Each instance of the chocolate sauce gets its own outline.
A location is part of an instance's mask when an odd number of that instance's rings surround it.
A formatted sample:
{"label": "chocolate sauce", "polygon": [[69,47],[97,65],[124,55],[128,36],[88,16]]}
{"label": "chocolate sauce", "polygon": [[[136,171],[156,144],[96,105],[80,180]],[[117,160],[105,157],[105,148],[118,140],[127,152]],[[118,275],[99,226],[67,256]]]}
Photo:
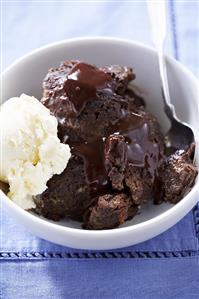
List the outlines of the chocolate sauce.
{"label": "chocolate sauce", "polygon": [[105,194],[109,189],[108,178],[106,170],[104,164],[104,144],[103,140],[98,140],[89,144],[87,143],[72,144],[72,153],[79,156],[83,158],[84,163],[87,182],[90,185],[91,189],[91,196],[98,196],[102,194]]}
{"label": "chocolate sauce", "polygon": [[[98,196],[107,192],[109,188],[108,176],[105,166],[105,159],[104,155],[106,138],[110,135],[115,134],[119,134],[125,137],[125,142],[127,146],[127,161],[137,167],[143,167],[151,173],[152,178],[154,178],[157,165],[159,161],[159,148],[158,144],[152,141],[150,137],[150,129],[148,124],[144,117],[135,113],[128,114],[125,110],[121,118],[115,123],[110,123],[109,134],[103,138],[90,143],[84,141],[72,144],[68,141],[72,149],[72,153],[81,157],[84,161],[86,177],[87,181],[91,188],[92,196]],[[73,108],[73,112],[74,116],[79,115],[84,108],[87,102],[96,99],[98,91],[111,92],[111,85],[112,79],[110,75],[102,71],[91,65],[84,63],[77,63],[70,71],[64,84],[64,88],[67,98]]]}
{"label": "chocolate sauce", "polygon": [[74,116],[79,115],[84,108],[87,102],[93,100],[97,97],[97,90],[109,89],[109,84],[112,80],[111,76],[91,65],[84,63],[77,63],[70,71],[64,84],[64,89],[67,96],[69,100],[74,106],[73,112]]}
{"label": "chocolate sauce", "polygon": [[[159,146],[156,142],[152,141],[150,137],[149,126],[144,117],[139,115],[135,113],[131,113],[131,114],[121,119],[115,124],[110,124],[111,128],[111,135],[117,134],[121,135],[125,137],[125,142],[127,145],[127,161],[137,167],[143,167],[149,171],[153,181],[155,177],[156,169],[160,159],[161,159]],[[83,158],[84,162],[87,181],[91,188],[92,195],[98,196],[107,192],[109,187],[108,180],[108,176],[105,167],[104,155],[105,147],[105,140],[100,139],[94,142],[90,143],[85,142],[76,144],[72,144],[72,153],[79,156]]]}
{"label": "chocolate sauce", "polygon": [[143,167],[149,171],[154,180],[155,171],[160,159],[161,159],[159,145],[151,139],[150,134],[150,130],[149,126],[144,117],[139,115],[135,113],[131,113],[131,114],[124,118],[119,120],[117,124],[113,126],[113,130],[119,134],[125,137],[125,140],[127,144],[127,158],[128,162],[138,167]]}

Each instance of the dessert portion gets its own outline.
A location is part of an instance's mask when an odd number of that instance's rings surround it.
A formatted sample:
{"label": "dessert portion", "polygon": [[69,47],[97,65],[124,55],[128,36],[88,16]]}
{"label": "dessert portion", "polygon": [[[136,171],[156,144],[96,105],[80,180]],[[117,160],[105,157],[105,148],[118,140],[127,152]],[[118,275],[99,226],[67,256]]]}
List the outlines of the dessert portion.
{"label": "dessert portion", "polygon": [[107,194],[99,197],[95,205],[89,208],[87,215],[85,215],[85,225],[84,223],[85,228],[90,229],[100,230],[110,228],[118,227],[122,223],[136,215],[138,209],[132,202],[130,198],[124,193],[119,193],[115,195],[113,194]]}
{"label": "dessert portion", "polygon": [[194,144],[184,150],[178,149],[169,156],[164,155],[166,146],[156,117],[146,111],[143,99],[135,94],[127,85],[135,78],[135,74],[131,68],[119,66],[101,67],[101,68],[78,61],[66,61],[58,67],[50,69],[43,82],[43,97],[40,102],[49,109],[52,115],[56,117],[58,122],[58,136],[61,142],[69,146],[71,151],[71,156],[65,169],[61,174],[55,174],[47,183],[47,189],[34,197],[36,213],[50,219],[57,221],[65,217],[83,222],[83,227],[87,229],[109,229],[117,227],[137,214],[140,206],[149,200],[158,203],[165,201],[173,203],[178,202],[194,183],[197,174],[197,170],[193,163]]}
{"label": "dessert portion", "polygon": [[182,199],[185,192],[189,190],[192,186],[197,173],[196,168],[193,163],[194,151],[195,146],[192,143],[189,148],[185,151],[186,150],[177,150],[176,152],[165,158],[159,169],[159,185],[161,186],[160,190],[159,199],[175,204]]}
{"label": "dessert portion", "polygon": [[[70,155],[70,149],[68,145],[62,144],[57,136],[57,121],[55,117],[50,114],[49,110],[33,97],[24,94],[19,97],[12,98],[5,102],[0,108],[1,148],[0,181],[9,184],[8,196],[21,207],[25,209],[30,209],[35,207],[33,196],[41,193],[47,188],[46,183],[53,175],[61,173],[65,168]],[[6,185],[1,183],[1,188],[5,191]]]}
{"label": "dessert portion", "polygon": [[146,111],[144,100],[129,88],[129,83],[135,78],[135,74],[131,68],[124,66],[97,67],[83,62],[75,61],[66,61],[58,67],[50,69],[43,82],[43,96],[41,101],[23,94],[20,98],[11,98],[0,107],[1,149],[0,174],[0,188],[15,202],[24,209],[33,210],[38,214],[55,221],[66,217],[83,222],[84,229],[111,229],[117,227],[133,217],[138,213],[140,206],[151,200],[155,205],[164,202],[177,203],[193,185],[197,174],[197,169],[193,162],[194,144],[185,149],[168,149],[158,121],[155,116]]}

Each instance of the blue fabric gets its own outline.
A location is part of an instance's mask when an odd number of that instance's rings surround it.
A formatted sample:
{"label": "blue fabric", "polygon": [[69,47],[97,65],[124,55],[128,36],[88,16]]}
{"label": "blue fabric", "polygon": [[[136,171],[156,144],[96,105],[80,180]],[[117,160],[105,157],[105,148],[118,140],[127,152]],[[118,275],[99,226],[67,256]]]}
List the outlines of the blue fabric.
{"label": "blue fabric", "polygon": [[2,282],[3,284],[3,298],[10,299],[22,299],[33,298],[58,299],[62,298],[67,299],[108,299],[112,298],[127,299],[146,299],[198,299],[199,290],[198,275],[198,268],[199,266],[198,257],[192,257],[190,258],[180,258],[142,259],[130,260],[132,259],[96,260],[70,260],[66,259],[52,260],[25,261],[15,262],[3,261],[3,265],[4,273]]}
{"label": "blue fabric", "polygon": [[[134,246],[126,249],[122,249],[122,251],[127,251],[131,250],[138,251],[171,251],[190,250],[190,251],[199,249],[198,244],[198,240],[195,232],[196,230],[194,220],[196,223],[196,219],[193,216],[193,212],[191,212],[182,220],[176,225],[166,232],[160,235],[155,238],[143,243]],[[4,252],[10,251],[11,252],[37,252],[41,251],[46,252],[50,251],[53,252],[73,252],[77,250],[67,248],[54,244],[52,244],[44,240],[39,239],[31,234],[24,228],[20,225],[15,222],[9,215],[5,213],[2,217],[2,222],[3,226],[2,233],[2,238],[1,251]]]}
{"label": "blue fabric", "polygon": [[[55,298],[60,299],[70,298],[95,299],[101,298],[142,299],[162,298],[199,299],[199,205],[177,224],[166,232],[144,243],[122,249],[105,252],[82,251],[60,246],[35,237],[18,224],[2,210],[1,216],[0,269],[0,298],[9,299]],[[132,1],[132,3],[123,1],[88,3],[84,2],[80,3],[58,3],[45,1],[38,3],[31,1],[12,2],[7,1],[2,3],[3,9],[2,17],[3,29],[3,69],[17,58],[31,50],[50,42],[71,37],[100,35],[124,37],[152,44],[150,34],[145,2]],[[198,34],[199,30],[198,17],[198,3],[168,1],[168,28],[167,53],[176,57],[198,76]]]}

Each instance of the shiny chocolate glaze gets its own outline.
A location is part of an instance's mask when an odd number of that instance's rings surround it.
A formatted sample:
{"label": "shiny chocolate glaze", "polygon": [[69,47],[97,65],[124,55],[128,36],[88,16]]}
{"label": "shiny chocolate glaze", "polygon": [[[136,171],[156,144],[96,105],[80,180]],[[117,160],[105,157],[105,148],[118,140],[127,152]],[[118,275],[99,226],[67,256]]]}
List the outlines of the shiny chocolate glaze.
{"label": "shiny chocolate glaze", "polygon": [[[105,159],[104,155],[106,140],[110,134],[121,135],[125,137],[124,141],[127,147],[127,163],[130,163],[137,167],[142,167],[148,170],[153,180],[154,179],[157,166],[161,158],[159,144],[155,141],[151,139],[149,125],[144,116],[128,111],[122,111],[122,117],[115,123],[110,123],[109,135],[89,143],[86,141],[75,143],[67,140],[72,149],[72,153],[81,157],[84,162],[87,181],[91,188],[92,196],[97,196],[105,193],[109,191],[110,185],[107,172],[105,166]],[[111,83],[112,79],[110,75],[95,67],[84,63],[77,63],[70,71],[64,84],[65,92],[69,100],[74,105],[74,116],[79,115],[84,108],[87,102],[93,100],[97,97],[97,92],[100,91],[111,93]]]}
{"label": "shiny chocolate glaze", "polygon": [[68,74],[67,79],[64,84],[64,89],[67,96],[70,101],[74,105],[73,112],[74,116],[79,115],[84,108],[87,102],[93,100],[97,97],[97,90],[109,89],[109,84],[112,80],[111,76],[108,74],[91,65],[84,63],[80,62],[75,65]]}
{"label": "shiny chocolate glaze", "polygon": [[[125,117],[121,119],[115,124],[110,124],[112,130],[111,134],[115,135],[119,134],[125,137],[124,141],[127,147],[127,163],[130,163],[134,166],[138,167],[142,167],[149,171],[151,175],[152,180],[154,181],[156,173],[156,170],[160,160],[163,158],[160,152],[159,144],[151,139],[150,135],[149,126],[143,117],[135,113],[131,113],[130,115]],[[83,158],[85,167],[85,171],[88,183],[90,184],[94,195],[100,195],[105,193],[108,191],[109,185],[108,178],[105,166],[104,154],[106,143],[106,137],[91,143],[84,142],[75,144],[76,143],[71,144],[72,148],[72,153],[79,156]]]}

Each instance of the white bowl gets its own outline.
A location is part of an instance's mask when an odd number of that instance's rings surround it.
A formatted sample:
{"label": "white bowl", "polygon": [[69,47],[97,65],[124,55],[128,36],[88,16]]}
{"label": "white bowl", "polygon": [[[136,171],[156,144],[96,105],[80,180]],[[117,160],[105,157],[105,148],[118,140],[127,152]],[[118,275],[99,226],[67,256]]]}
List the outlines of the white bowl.
{"label": "white bowl", "polygon": [[[130,41],[112,38],[83,38],[68,40],[46,46],[35,51],[20,59],[6,70],[2,75],[3,85],[3,89],[2,93],[4,101],[13,96],[18,96],[22,93],[26,93],[35,97],[40,98],[42,94],[42,81],[49,68],[59,65],[61,61],[69,59],[78,59],[101,66],[113,64],[118,64],[132,66],[136,73],[136,79],[134,83],[142,90],[146,101],[148,110],[153,112],[158,117],[164,131],[168,130],[168,123],[163,112],[161,94],[161,87],[158,68],[156,51],[146,46]],[[37,216],[23,210],[10,200],[1,191],[0,195],[2,203],[9,213],[11,217],[15,218],[30,231],[40,237],[58,244],[76,248],[87,249],[108,249],[119,248],[139,243],[158,235],[172,226],[188,213],[196,203],[199,197],[199,182],[198,177],[192,190],[175,206],[166,203],[157,206],[152,204],[143,207],[140,214],[130,221],[126,222],[122,227],[113,230],[93,231],[83,230],[80,223],[73,221],[67,220],[56,223]],[[179,63],[173,59],[169,58],[167,60],[169,82],[172,100],[176,108],[177,114],[179,118],[188,123],[195,129],[197,142],[199,141],[198,134],[199,107],[198,100],[198,82],[194,76]],[[196,159],[198,163],[199,160],[199,152],[197,147]]]}

